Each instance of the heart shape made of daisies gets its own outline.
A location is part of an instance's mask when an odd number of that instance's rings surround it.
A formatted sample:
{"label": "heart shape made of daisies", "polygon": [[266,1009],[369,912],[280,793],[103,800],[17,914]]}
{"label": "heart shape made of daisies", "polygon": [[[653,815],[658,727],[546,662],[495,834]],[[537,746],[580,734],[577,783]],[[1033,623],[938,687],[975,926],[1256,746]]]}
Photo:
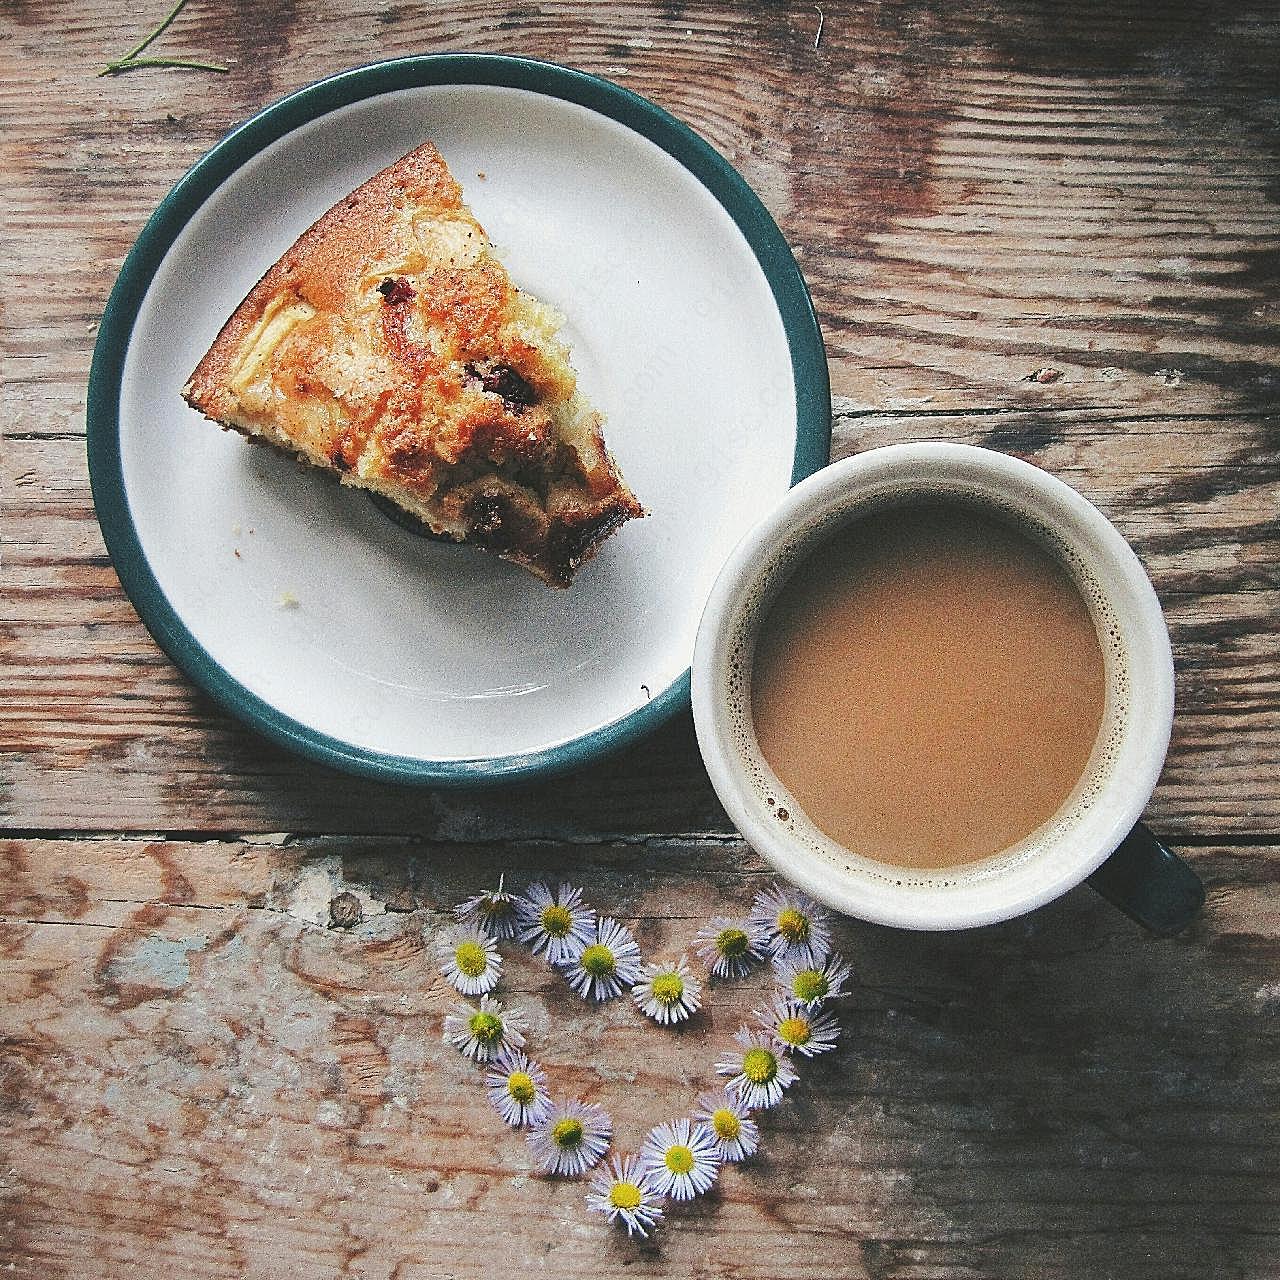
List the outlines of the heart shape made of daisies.
{"label": "heart shape made of daisies", "polygon": [[[444,1039],[481,1067],[488,1099],[506,1124],[525,1131],[534,1160],[545,1174],[578,1178],[595,1169],[585,1204],[643,1238],[662,1217],[664,1200],[690,1200],[715,1186],[722,1164],[749,1160],[759,1148],[758,1112],[775,1106],[798,1078],[803,1061],[835,1047],[840,1028],[829,1004],[845,994],[851,967],[831,949],[830,914],[802,892],[773,884],[757,893],[750,913],[742,918],[715,917],[692,939],[692,948],[708,970],[706,980],[695,975],[686,958],[646,963],[631,931],[612,917],[598,915],[575,886],[536,881],[521,895],[508,893],[501,880],[497,888],[479,893],[453,908],[458,924],[445,941],[442,972],[462,996],[479,997],[476,1005],[463,1001],[444,1018]],[[499,944],[524,945],[562,975],[583,1001],[599,1003],[629,995],[636,1009],[663,1028],[677,1028],[699,1009],[712,982],[741,979],[762,963],[771,967],[775,988],[771,998],[741,1027],[713,1064],[723,1087],[700,1096],[688,1113],[651,1128],[638,1152],[605,1158],[613,1138],[613,1120],[601,1105],[576,1099],[552,1100],[545,1070],[527,1050],[524,1019],[494,996],[504,969]]]}

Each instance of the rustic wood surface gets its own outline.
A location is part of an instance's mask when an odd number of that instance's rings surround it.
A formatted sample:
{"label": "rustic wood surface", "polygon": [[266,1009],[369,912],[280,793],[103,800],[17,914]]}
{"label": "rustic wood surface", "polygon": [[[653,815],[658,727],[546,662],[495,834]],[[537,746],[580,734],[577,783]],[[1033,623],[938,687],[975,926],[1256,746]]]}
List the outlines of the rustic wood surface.
{"label": "rustic wood surface", "polygon": [[[0,825],[0,1274],[40,1277],[486,1277],[498,1274],[945,1279],[1280,1277],[1280,554],[1280,16],[1273,5],[1021,0],[769,4],[192,2],[154,52],[228,62],[229,75],[163,70],[95,77],[159,17],[164,6],[1,0],[0,13],[4,398]],[[637,929],[645,949],[679,951],[708,913],[746,905],[764,870],[730,830],[702,770],[687,717],[572,780],[479,794],[405,791],[341,778],[284,755],[220,713],[162,658],[121,592],[95,524],[83,456],[84,387],[97,321],[124,253],[167,188],[231,125],[321,74],[386,56],[460,48],[547,57],[615,78],[687,120],[742,169],[793,243],[821,313],[836,396],[836,453],[919,437],[970,440],[1030,458],[1075,483],[1128,534],[1151,572],[1171,625],[1179,683],[1174,745],[1149,815],[1185,852],[1210,887],[1205,915],[1178,940],[1153,942],[1083,889],[1020,922],[950,937],[908,935],[845,921],[839,941],[858,969],[842,1049],[817,1063],[765,1127],[766,1153],[641,1246],[585,1218],[579,1188],[534,1177],[523,1145],[494,1119],[464,1062],[438,1042],[445,993],[429,947],[449,904],[495,877],[565,872]],[[627,1144],[706,1086],[714,1050],[761,994],[758,981],[720,989],[684,1035],[656,1034],[620,1003],[591,1017],[543,966],[514,958],[509,984],[558,1087],[607,1103]],[[362,905],[353,929],[330,928],[329,901],[347,891]]]}

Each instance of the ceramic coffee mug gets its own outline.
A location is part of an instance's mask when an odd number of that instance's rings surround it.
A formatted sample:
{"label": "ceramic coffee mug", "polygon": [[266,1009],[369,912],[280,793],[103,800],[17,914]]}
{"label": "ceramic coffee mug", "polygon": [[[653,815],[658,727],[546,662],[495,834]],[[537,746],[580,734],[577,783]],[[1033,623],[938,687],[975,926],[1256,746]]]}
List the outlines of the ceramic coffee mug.
{"label": "ceramic coffee mug", "polygon": [[[1099,511],[1066,484],[1028,463],[989,450],[950,443],[917,443],[878,448],[832,465],[799,484],[734,550],[714,586],[700,626],[692,671],[692,699],[699,744],[716,792],[739,831],[780,873],[831,907],[860,918],[899,927],[936,930],[977,926],[1017,916],[1056,898],[1084,880],[1155,933],[1170,934],[1185,926],[1203,901],[1203,888],[1195,874],[1139,823],[1165,760],[1173,714],[1173,671],[1168,634],[1156,594],[1132,549]],[[1070,573],[1092,613],[1104,655],[1106,692],[1103,721],[1090,762],[1075,789],[1053,819],[1016,845],[970,866],[926,871],[889,865],[835,843],[814,825],[768,766],[756,742],[751,715],[751,666],[758,626],[790,571],[840,525],[878,509],[914,500],[959,500],[1011,522],[1052,552]]]}

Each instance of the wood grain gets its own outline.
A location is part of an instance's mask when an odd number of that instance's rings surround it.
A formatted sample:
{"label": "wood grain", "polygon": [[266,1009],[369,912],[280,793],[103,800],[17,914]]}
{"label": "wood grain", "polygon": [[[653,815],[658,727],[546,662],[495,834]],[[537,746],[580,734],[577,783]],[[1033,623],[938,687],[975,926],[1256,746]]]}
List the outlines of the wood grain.
{"label": "wood grain", "polygon": [[[145,1274],[204,1276],[295,1276],[476,1276],[551,1263],[563,1274],[883,1277],[1125,1275],[1133,1278],[1273,1275],[1277,1245],[1280,993],[1257,978],[1280,960],[1274,847],[1215,847],[1201,852],[1211,900],[1203,921],[1174,945],[1150,943],[1085,889],[1022,922],[955,936],[912,935],[844,922],[838,941],[858,972],[839,1050],[807,1066],[788,1102],[765,1118],[762,1159],[726,1173],[719,1192],[673,1215],[652,1244],[628,1244],[584,1211],[581,1186],[536,1176],[523,1143],[486,1106],[475,1069],[439,1041],[448,999],[431,952],[448,906],[505,870],[516,881],[561,872],[587,883],[593,901],[632,923],[647,954],[677,954],[709,913],[744,909],[765,876],[739,841],[491,848],[326,839],[277,845],[100,840],[8,842],[0,877],[7,998],[0,1015],[7,1067],[2,1108],[11,1259],[18,1275],[77,1276],[86,1257],[107,1277],[143,1263]],[[712,988],[707,1007],[682,1035],[655,1030],[621,1000],[592,1012],[541,963],[509,946],[504,991],[530,1018],[530,1041],[558,1090],[598,1100],[613,1112],[623,1148],[713,1083],[709,1063],[764,990],[759,979]],[[328,901],[341,891],[360,898],[364,920],[350,932],[326,928]]]}
{"label": "wood grain", "polygon": [[[774,4],[284,0],[263,6],[192,0],[155,51],[228,62],[227,77],[158,70],[101,80],[94,74],[161,15],[85,0],[0,5],[0,343],[5,356],[0,503],[0,826],[13,836],[0,849],[0,1270],[27,1277],[485,1277],[499,1273],[874,1280],[1187,1280],[1280,1277],[1280,952],[1276,886],[1280,855],[1280,522],[1280,17],[1273,4],[892,0]],[[124,255],[163,194],[230,126],[317,76],[387,56],[461,49],[541,56],[605,75],[654,99],[710,139],[752,182],[792,243],[820,311],[835,392],[835,453],[915,438],[963,439],[1026,457],[1071,481],[1117,523],[1145,560],[1170,622],[1179,681],[1174,743],[1149,818],[1185,850],[1210,889],[1204,917],[1173,943],[1148,941],[1085,889],[1007,926],[949,936],[903,934],[843,921],[839,943],[858,971],[842,1042],[767,1122],[763,1158],[671,1221],[654,1244],[629,1244],[584,1215],[580,1187],[534,1177],[525,1150],[486,1107],[472,1071],[439,1041],[444,992],[430,952],[447,906],[496,875],[568,874],[634,926],[647,953],[680,951],[708,913],[748,904],[764,869],[733,834],[708,785],[687,717],[572,779],[478,794],[393,789],[335,776],[271,748],[196,692],[157,650],[121,592],[94,521],[84,462],[84,390],[98,319]],[[611,1106],[625,1146],[709,1084],[709,1060],[761,994],[758,983],[720,989],[684,1035],[657,1034],[621,1002],[591,1016],[547,969],[513,954],[507,981],[556,1084]],[[347,891],[362,904],[354,929],[329,928],[329,901]]]}

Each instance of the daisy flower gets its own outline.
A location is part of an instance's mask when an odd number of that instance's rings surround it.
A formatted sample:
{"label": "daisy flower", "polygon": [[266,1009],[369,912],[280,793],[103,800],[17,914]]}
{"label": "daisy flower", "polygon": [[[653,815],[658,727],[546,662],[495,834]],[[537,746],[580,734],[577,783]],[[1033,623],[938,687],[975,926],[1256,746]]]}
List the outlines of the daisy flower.
{"label": "daisy flower", "polygon": [[566,1176],[579,1176],[599,1162],[607,1149],[612,1135],[612,1121],[607,1112],[596,1104],[571,1100],[551,1107],[545,1117],[529,1131],[527,1140],[534,1156],[544,1172]]}
{"label": "daisy flower", "polygon": [[753,1110],[771,1107],[781,1100],[783,1093],[798,1077],[790,1062],[778,1052],[769,1036],[762,1032],[743,1026],[734,1037],[739,1049],[729,1051],[716,1065],[716,1073],[731,1077],[726,1087],[738,1097],[744,1105]]}
{"label": "daisy flower", "polygon": [[467,925],[454,930],[447,943],[447,956],[441,970],[451,984],[464,995],[472,996],[490,993],[499,981],[502,965],[495,939],[478,926]]}
{"label": "daisy flower", "polygon": [[767,949],[767,933],[749,920],[716,916],[694,937],[694,946],[697,953],[708,966],[712,977],[737,979],[745,976],[754,964],[765,956]]}
{"label": "daisy flower", "polygon": [[583,903],[581,890],[562,882],[553,893],[544,882],[537,882],[530,886],[523,898],[517,899],[520,941],[531,945],[534,954],[544,953],[549,963],[556,966],[572,962],[593,940],[595,913]]}
{"label": "daisy flower", "polygon": [[605,1213],[611,1222],[621,1221],[626,1227],[629,1236],[634,1233],[643,1238],[662,1215],[660,1204],[661,1197],[655,1190],[648,1176],[641,1171],[639,1158],[634,1155],[623,1158],[614,1157],[607,1168],[601,1170],[594,1176],[586,1201],[589,1209]]}
{"label": "daisy flower", "polygon": [[834,1016],[828,1012],[813,1011],[804,1005],[776,994],[768,1010],[754,1010],[753,1015],[770,1035],[775,1045],[787,1052],[811,1056],[834,1049],[840,1033],[840,1027]]}
{"label": "daisy flower", "polygon": [[714,1184],[719,1172],[720,1158],[714,1134],[702,1124],[695,1124],[686,1117],[653,1128],[646,1137],[641,1152],[641,1168],[658,1193],[680,1200],[687,1200],[705,1192]]}
{"label": "daisy flower", "polygon": [[713,1134],[721,1160],[725,1162],[739,1162],[756,1153],[759,1143],[759,1128],[751,1118],[749,1109],[737,1094],[725,1089],[718,1092],[703,1093],[698,1099],[693,1118],[702,1124]]}
{"label": "daisy flower", "polygon": [[563,971],[572,988],[583,998],[600,1001],[614,998],[626,987],[632,986],[641,976],[641,953],[633,936],[629,930],[610,917],[597,920],[594,938]]}
{"label": "daisy flower", "polygon": [[479,893],[454,907],[454,914],[461,923],[475,925],[485,930],[496,939],[503,940],[515,937],[518,927],[517,902],[513,895],[504,891],[504,876],[500,876],[498,888]]}
{"label": "daisy flower", "polygon": [[830,953],[831,936],[829,912],[799,890],[770,885],[755,896],[749,920],[766,933],[769,954],[779,960],[800,959],[813,966],[821,965]]}
{"label": "daisy flower", "polygon": [[552,1109],[546,1090],[546,1075],[542,1068],[519,1050],[507,1049],[495,1058],[485,1078],[486,1092],[491,1103],[507,1124],[513,1127],[525,1127],[539,1124]]}
{"label": "daisy flower", "polygon": [[514,1011],[504,1010],[501,1003],[487,995],[481,997],[479,1008],[463,1002],[444,1018],[444,1039],[473,1060],[484,1063],[496,1058],[504,1049],[522,1047],[524,1039],[521,1029],[522,1020]]}
{"label": "daisy flower", "polygon": [[820,966],[798,957],[774,960],[775,976],[779,986],[789,998],[810,1008],[816,1008],[826,1000],[836,998],[846,993],[845,984],[851,976],[851,967],[839,954],[833,953]]}
{"label": "daisy flower", "polygon": [[664,965],[652,964],[643,967],[640,975],[641,981],[632,989],[632,998],[643,1013],[663,1025],[669,1025],[683,1021],[700,1007],[701,985],[692,975],[687,965],[687,958],[683,955],[677,963]]}

